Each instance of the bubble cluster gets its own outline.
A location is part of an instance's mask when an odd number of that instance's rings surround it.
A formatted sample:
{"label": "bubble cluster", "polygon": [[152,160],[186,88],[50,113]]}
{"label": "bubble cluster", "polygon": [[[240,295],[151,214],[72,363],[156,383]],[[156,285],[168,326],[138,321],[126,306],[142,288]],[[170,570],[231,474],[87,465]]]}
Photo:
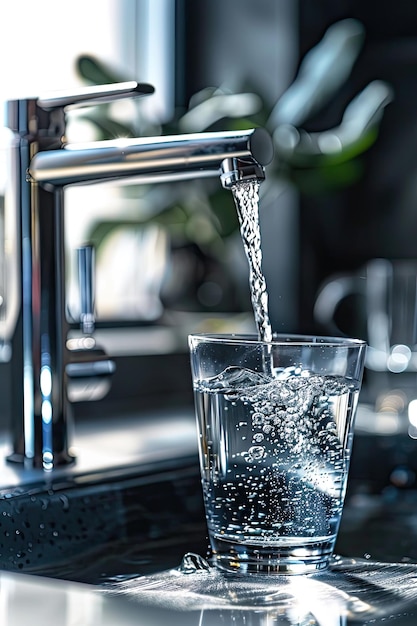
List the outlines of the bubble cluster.
{"label": "bubble cluster", "polygon": [[345,448],[346,435],[353,409],[356,391],[346,379],[333,376],[321,376],[292,369],[275,378],[235,368],[229,368],[222,373],[220,390],[218,379],[204,384],[204,399],[199,406],[205,411],[205,421],[211,425],[211,437],[207,452],[207,471],[203,484],[209,526],[216,535],[225,539],[269,543],[298,537],[307,538],[335,536],[340,517],[345,486],[348,458]]}
{"label": "bubble cluster", "polygon": [[267,383],[250,388],[245,387],[240,390],[240,399],[253,407],[251,418],[253,434],[252,441],[257,444],[267,438],[275,444],[273,451],[275,455],[281,451],[294,455],[302,455],[313,451],[317,445],[322,453],[326,450],[326,446],[334,452],[335,448],[341,449],[335,422],[329,406],[329,396],[345,394],[348,390],[345,382],[335,377],[315,376],[292,376],[285,380],[271,380]]}

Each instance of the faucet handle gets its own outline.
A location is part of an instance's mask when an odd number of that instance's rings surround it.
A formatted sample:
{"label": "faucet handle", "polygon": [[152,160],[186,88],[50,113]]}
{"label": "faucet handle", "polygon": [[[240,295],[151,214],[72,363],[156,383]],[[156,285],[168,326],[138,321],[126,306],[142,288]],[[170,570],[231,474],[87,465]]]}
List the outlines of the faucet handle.
{"label": "faucet handle", "polygon": [[80,298],[80,326],[84,335],[92,335],[95,329],[95,314],[94,307],[95,303],[94,282],[95,267],[94,266],[95,254],[94,245],[87,244],[77,248],[78,258],[78,267]]}
{"label": "faucet handle", "polygon": [[31,142],[35,136],[39,149],[62,148],[62,138],[65,134],[66,123],[65,118],[65,111],[68,107],[72,108],[106,103],[125,98],[149,95],[154,94],[154,87],[150,84],[133,81],[119,83],[85,87],[70,91],[56,91],[37,98],[8,100],[6,104],[5,111],[5,125],[13,131],[20,135],[28,137]]}
{"label": "faucet handle", "polygon": [[67,107],[75,107],[105,103],[125,98],[152,95],[155,91],[152,85],[145,83],[137,83],[136,80],[112,84],[98,85],[90,87],[84,87],[70,91],[62,91],[52,92],[36,99],[39,107],[47,111],[55,109],[63,109]]}

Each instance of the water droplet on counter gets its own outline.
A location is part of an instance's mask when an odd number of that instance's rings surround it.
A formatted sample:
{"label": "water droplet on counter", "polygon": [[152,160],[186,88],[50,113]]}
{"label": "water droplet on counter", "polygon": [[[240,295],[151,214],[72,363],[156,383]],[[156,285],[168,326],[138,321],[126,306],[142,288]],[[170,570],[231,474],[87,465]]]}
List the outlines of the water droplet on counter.
{"label": "water droplet on counter", "polygon": [[204,558],[197,554],[193,553],[186,553],[183,558],[179,569],[181,573],[190,574],[194,573],[198,571],[209,571],[210,567],[208,562]]}
{"label": "water droplet on counter", "polygon": [[62,506],[62,511],[66,512],[67,511],[69,510],[69,500],[67,496],[61,494],[59,497],[60,502],[61,500]]}

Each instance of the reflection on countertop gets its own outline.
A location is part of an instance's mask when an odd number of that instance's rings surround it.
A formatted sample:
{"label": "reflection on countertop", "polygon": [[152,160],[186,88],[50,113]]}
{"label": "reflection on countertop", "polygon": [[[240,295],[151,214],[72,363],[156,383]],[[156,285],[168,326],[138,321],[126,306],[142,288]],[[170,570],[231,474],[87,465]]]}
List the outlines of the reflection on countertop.
{"label": "reflection on countertop", "polygon": [[328,570],[309,576],[262,575],[242,576],[224,574],[212,567],[198,555],[187,553],[179,567],[156,574],[107,585],[103,590],[111,597],[125,597],[138,606],[159,611],[171,612],[171,616],[194,616],[194,620],[186,623],[209,626],[216,624],[274,626],[338,626],[350,624],[381,624],[388,619],[402,625],[414,623],[417,597],[416,579],[417,575],[417,565],[392,564],[336,557]]}

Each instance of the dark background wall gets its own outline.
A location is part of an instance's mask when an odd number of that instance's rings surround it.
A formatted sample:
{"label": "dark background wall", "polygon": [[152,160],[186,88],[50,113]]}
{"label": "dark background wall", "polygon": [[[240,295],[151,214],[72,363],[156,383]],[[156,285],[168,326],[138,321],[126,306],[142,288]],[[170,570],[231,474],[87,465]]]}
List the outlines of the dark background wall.
{"label": "dark background wall", "polygon": [[300,197],[301,215],[302,261],[301,292],[305,294],[303,301],[302,323],[309,324],[311,320],[311,304],[317,284],[329,273],[361,266],[365,261],[374,257],[399,258],[415,258],[417,254],[417,14],[414,4],[401,0],[394,2],[383,1],[377,3],[348,0],[313,2],[301,0],[299,15],[299,38],[300,56],[305,53],[331,24],[346,17],[355,17],[363,23],[366,33],[365,44],[349,80],[331,105],[310,123],[312,130],[337,124],[346,103],[373,79],[383,79],[393,87],[394,100],[386,109],[377,142],[361,160],[361,177],[344,190],[315,197]]}
{"label": "dark background wall", "polygon": [[191,96],[198,90],[208,86],[225,86],[233,89],[244,85],[252,87],[256,93],[260,93],[270,104],[274,103],[288,84],[297,62],[298,16],[297,2],[285,0],[204,0],[196,2],[192,0],[179,0],[177,10],[179,27],[177,40],[178,54],[178,100],[186,105]]}

